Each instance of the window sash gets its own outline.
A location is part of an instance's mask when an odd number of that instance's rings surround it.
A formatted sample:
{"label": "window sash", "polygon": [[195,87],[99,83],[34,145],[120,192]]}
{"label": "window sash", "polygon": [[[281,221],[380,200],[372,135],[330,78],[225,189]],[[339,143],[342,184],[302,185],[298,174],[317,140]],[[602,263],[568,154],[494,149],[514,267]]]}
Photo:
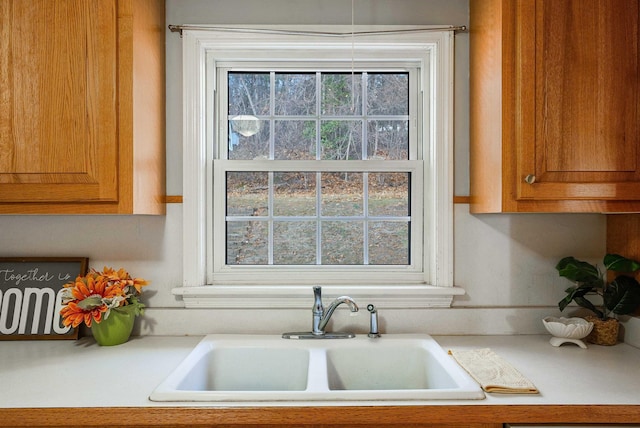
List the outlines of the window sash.
{"label": "window sash", "polygon": [[[375,73],[403,72],[409,74],[409,115],[343,115],[337,116],[323,115],[318,111],[313,115],[285,116],[281,115],[265,116],[257,116],[258,118],[272,121],[289,119],[322,121],[327,120],[364,120],[365,126],[368,120],[395,120],[404,119],[409,121],[409,159],[425,159],[424,152],[419,149],[430,142],[423,142],[423,131],[430,123],[422,105],[423,91],[421,75],[429,72],[418,68],[415,61],[410,67],[405,63],[397,64],[393,63],[385,66],[378,64],[373,68],[364,69],[360,63],[353,63],[352,68],[340,62],[329,62],[318,66],[311,72],[331,73],[335,72],[346,73],[360,73],[364,72]],[[278,62],[272,62],[264,61],[259,68],[250,69],[242,62],[216,62],[217,67],[214,72],[210,71],[210,76],[216,76],[215,88],[211,88],[208,92],[210,100],[208,112],[214,112],[206,116],[212,119],[208,122],[217,124],[216,134],[212,132],[212,125],[208,125],[208,132],[213,143],[213,150],[211,154],[214,159],[229,159],[228,146],[229,131],[228,120],[228,72],[233,71],[270,72],[280,73],[293,72],[304,72],[304,68],[291,68],[297,66],[293,60],[289,66],[284,66]],[[316,89],[317,103],[320,103],[320,84]],[[366,92],[366,87],[361,89]]]}
{"label": "window sash", "polygon": [[[213,188],[213,213],[226,213],[226,172],[260,171],[271,172],[287,172],[293,170],[307,172],[406,172],[411,174],[410,199],[411,236],[409,252],[411,256],[411,264],[407,265],[258,265],[226,265],[226,215],[214,215],[212,240],[213,250],[213,271],[210,284],[240,283],[245,284],[251,283],[300,284],[312,279],[302,279],[295,273],[306,274],[313,272],[313,281],[320,281],[325,284],[350,282],[359,284],[384,283],[392,279],[398,283],[424,283],[423,247],[424,243],[420,237],[423,235],[423,194],[420,184],[424,178],[422,161],[257,161],[215,160],[213,166],[214,171]],[[283,278],[283,272],[292,273]]]}

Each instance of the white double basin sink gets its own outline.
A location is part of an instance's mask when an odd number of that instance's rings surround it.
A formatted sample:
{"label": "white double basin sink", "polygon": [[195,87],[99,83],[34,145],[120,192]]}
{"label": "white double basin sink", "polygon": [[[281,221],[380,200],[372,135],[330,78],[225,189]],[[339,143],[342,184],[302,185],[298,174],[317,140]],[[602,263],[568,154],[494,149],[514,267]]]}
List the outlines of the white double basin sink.
{"label": "white double basin sink", "polygon": [[271,401],[369,401],[388,400],[483,399],[484,394],[478,384],[429,335],[386,335],[373,339],[363,335],[348,339],[289,340],[276,336],[252,335],[207,335],[186,358],[149,396],[152,401],[222,402]]}

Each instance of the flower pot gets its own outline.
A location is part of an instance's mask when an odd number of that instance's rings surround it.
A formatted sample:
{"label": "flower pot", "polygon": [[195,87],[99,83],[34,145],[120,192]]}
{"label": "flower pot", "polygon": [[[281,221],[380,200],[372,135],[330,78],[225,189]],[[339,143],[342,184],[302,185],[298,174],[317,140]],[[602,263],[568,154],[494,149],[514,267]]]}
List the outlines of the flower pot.
{"label": "flower pot", "polygon": [[590,343],[609,346],[614,345],[617,343],[619,328],[619,321],[613,318],[610,318],[603,320],[595,316],[587,316],[584,318],[588,321],[593,322],[593,328],[591,332],[587,337],[586,340]]}
{"label": "flower pot", "polygon": [[136,316],[135,313],[135,305],[130,305],[117,308],[111,310],[108,319],[102,319],[100,323],[92,322],[91,331],[97,343],[102,346],[109,346],[118,345],[127,342],[131,334]]}

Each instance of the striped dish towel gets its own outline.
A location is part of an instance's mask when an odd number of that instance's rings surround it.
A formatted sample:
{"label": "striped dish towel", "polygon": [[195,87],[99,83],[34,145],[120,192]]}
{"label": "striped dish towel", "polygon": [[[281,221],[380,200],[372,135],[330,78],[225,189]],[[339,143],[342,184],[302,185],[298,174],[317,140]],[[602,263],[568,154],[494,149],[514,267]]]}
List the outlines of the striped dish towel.
{"label": "striped dish towel", "polygon": [[449,350],[449,354],[480,384],[484,391],[492,393],[527,394],[538,394],[539,392],[535,385],[525,377],[515,368],[496,354],[489,347],[484,349],[468,350]]}

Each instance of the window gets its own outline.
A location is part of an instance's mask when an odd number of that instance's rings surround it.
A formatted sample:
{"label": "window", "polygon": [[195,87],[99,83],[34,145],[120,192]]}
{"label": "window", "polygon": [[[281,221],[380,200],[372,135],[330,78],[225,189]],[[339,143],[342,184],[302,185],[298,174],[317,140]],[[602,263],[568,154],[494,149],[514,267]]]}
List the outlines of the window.
{"label": "window", "polygon": [[184,196],[185,286],[175,292],[184,296],[217,296],[221,306],[233,306],[226,297],[248,295],[304,296],[307,307],[309,285],[335,286],[337,290],[390,300],[424,298],[427,306],[447,305],[458,291],[452,289],[452,252],[451,89],[452,85],[451,48],[452,35],[448,32],[409,31],[385,28],[385,32],[347,33],[328,32],[212,30],[184,32],[185,123]]}
{"label": "window", "polygon": [[[284,68],[276,63],[264,62],[267,71],[234,71],[234,65],[216,69],[218,117],[209,119],[220,123],[213,169],[215,182],[213,220],[213,271],[209,282],[224,283],[240,278],[249,283],[300,283],[300,277],[312,273],[316,281],[330,283],[337,276],[352,283],[375,283],[386,273],[397,279],[409,272],[418,272],[413,281],[421,281],[422,247],[417,236],[422,228],[422,194],[420,188],[423,162],[418,160],[417,114],[409,115],[416,108],[419,91],[416,69],[397,71],[334,71],[345,64],[324,65],[311,72],[290,70],[300,65],[293,63]],[[283,270],[289,278],[282,279]]]}

